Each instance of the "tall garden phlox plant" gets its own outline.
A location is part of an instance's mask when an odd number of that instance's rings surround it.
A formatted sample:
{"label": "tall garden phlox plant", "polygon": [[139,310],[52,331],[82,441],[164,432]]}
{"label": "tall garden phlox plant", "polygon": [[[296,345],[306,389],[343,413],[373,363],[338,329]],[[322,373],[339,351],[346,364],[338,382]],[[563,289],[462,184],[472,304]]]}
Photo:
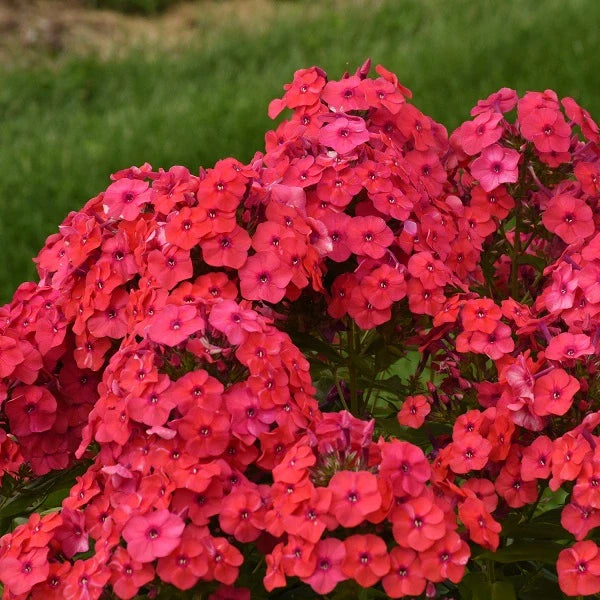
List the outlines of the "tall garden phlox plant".
{"label": "tall garden phlox plant", "polygon": [[417,109],[395,75],[379,65],[372,79],[369,63],[333,82],[317,67],[300,70],[268,109],[273,119],[286,110],[288,118],[266,134],[266,148],[245,165],[230,157],[195,175],[182,166],[155,170],[148,164],[114,173],[108,188],[66,219],[37,256],[39,283],[23,283],[0,313],[0,527],[0,577],[6,599],[189,598],[343,597],[522,598],[600,594],[600,437],[595,433],[600,423],[600,133],[592,117],[571,98],[559,99],[553,91],[518,93],[505,87],[476,104],[469,119],[451,134]]}

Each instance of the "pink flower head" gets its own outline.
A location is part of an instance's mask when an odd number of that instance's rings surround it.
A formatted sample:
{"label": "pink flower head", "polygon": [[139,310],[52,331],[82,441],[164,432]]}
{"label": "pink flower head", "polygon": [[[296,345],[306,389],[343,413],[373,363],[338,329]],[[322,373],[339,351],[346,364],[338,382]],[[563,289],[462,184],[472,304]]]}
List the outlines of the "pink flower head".
{"label": "pink flower head", "polygon": [[285,295],[286,288],[290,281],[292,276],[291,270],[283,263],[279,257],[270,252],[260,252],[248,258],[244,267],[239,271],[241,292],[244,298],[251,300],[263,300],[273,303],[279,302]]}
{"label": "pink flower head", "polygon": [[578,358],[582,356],[593,354],[594,350],[588,335],[584,334],[574,334],[566,332],[559,334],[551,339],[546,350],[545,355],[547,359],[562,361]]}
{"label": "pink flower head", "polygon": [[152,195],[152,191],[149,187],[149,183],[138,179],[133,179],[123,178],[111,184],[104,193],[103,202],[104,211],[107,217],[120,218],[128,221],[132,221],[139,215],[142,205],[151,201]]}
{"label": "pink flower head", "polygon": [[551,199],[542,217],[542,221],[545,227],[551,232],[559,236],[565,243],[569,244],[577,241],[581,241],[593,234],[595,230],[592,209],[588,206],[584,200],[565,194],[559,194]]}
{"label": "pink flower head", "polygon": [[549,373],[537,379],[534,388],[534,410],[538,415],[543,416],[551,414],[558,415],[564,415],[572,405],[573,397],[580,388],[579,382],[565,371],[559,368],[553,370]]}
{"label": "pink flower head", "polygon": [[126,524],[122,533],[123,537],[127,543],[127,551],[133,559],[142,562],[150,562],[157,558],[169,555],[179,544],[185,525],[181,518],[166,509],[160,509],[146,514],[132,517]]}
{"label": "pink flower head", "polygon": [[481,112],[473,121],[466,121],[458,130],[460,144],[465,152],[472,157],[486,147],[498,141],[502,135],[502,128],[499,124],[503,117],[500,112]]}
{"label": "pink flower head", "polygon": [[347,112],[353,110],[363,110],[369,108],[366,100],[362,80],[356,75],[345,78],[339,81],[329,81],[326,85],[322,93],[321,98],[334,109],[338,112]]}
{"label": "pink flower head", "polygon": [[35,548],[25,553],[19,555],[9,554],[5,554],[0,560],[0,580],[4,585],[6,591],[9,591],[16,595],[20,595],[29,592],[34,585],[40,582],[45,581],[48,576],[49,570],[49,564],[47,558],[49,548]]}
{"label": "pink flower head", "polygon": [[577,542],[570,548],[565,549],[560,552],[556,566],[559,579],[559,586],[564,593],[570,596],[587,596],[600,592],[600,548],[591,540]]}
{"label": "pink flower head", "polygon": [[519,110],[521,133],[525,139],[533,142],[537,150],[541,152],[567,152],[570,145],[570,141],[571,129],[564,119],[563,115],[558,109],[544,107],[536,109],[523,116]]}
{"label": "pink flower head", "polygon": [[328,484],[333,494],[332,503],[332,512],[342,527],[354,527],[363,521],[367,515],[379,509],[382,501],[375,475],[371,473],[363,471],[356,472],[352,471],[339,471],[332,478]]}
{"label": "pink flower head", "polygon": [[348,154],[358,146],[368,141],[370,136],[363,118],[346,115],[339,115],[329,124],[323,127],[319,133],[319,142],[322,144],[331,148],[341,155]]}
{"label": "pink flower head", "polygon": [[32,385],[18,387],[13,390],[11,398],[4,403],[4,409],[9,421],[12,433],[18,436],[22,436],[47,431],[52,427],[57,417],[57,403],[55,398],[46,388]]}
{"label": "pink flower head", "polygon": [[345,546],[342,541],[335,538],[329,538],[320,540],[315,549],[316,557],[316,567],[314,572],[308,577],[301,579],[306,583],[310,585],[315,592],[321,595],[327,594],[333,590],[338,583],[346,578],[341,568],[346,556]]}
{"label": "pink flower head", "polygon": [[55,531],[55,539],[60,542],[63,554],[70,559],[76,554],[87,551],[89,547],[88,538],[88,534],[85,528],[85,518],[82,511],[63,508],[61,514],[63,522],[61,526]]}
{"label": "pink flower head", "polygon": [[503,87],[499,91],[492,94],[485,100],[479,100],[476,106],[472,109],[470,114],[473,116],[492,110],[497,112],[504,113],[508,112],[516,106],[518,97],[516,91],[507,87]]}
{"label": "pink flower head", "polygon": [[415,496],[420,495],[431,475],[431,467],[421,449],[407,442],[396,440],[384,444],[381,450],[380,476],[390,479],[394,493],[400,496],[408,495]]}
{"label": "pink flower head", "polygon": [[474,160],[470,169],[474,178],[478,180],[482,188],[488,193],[503,183],[515,183],[518,179],[518,170],[517,166],[521,155],[515,150],[504,147],[498,144],[494,144],[483,149],[481,156]]}
{"label": "pink flower head", "polygon": [[152,320],[148,331],[148,335],[152,341],[164,344],[171,347],[176,346],[188,338],[188,336],[199,331],[203,332],[205,325],[204,319],[198,316],[198,312],[195,306],[177,306],[173,304],[166,304],[155,316]]}
{"label": "pink flower head", "polygon": [[382,218],[374,216],[356,216],[348,223],[347,230],[347,244],[351,251],[360,256],[368,256],[374,259],[379,259],[383,257],[388,246],[390,246],[394,238],[393,233]]}
{"label": "pink flower head", "polygon": [[256,332],[262,329],[257,319],[258,315],[255,311],[244,309],[234,301],[230,300],[222,300],[212,308],[209,318],[209,323],[217,330],[225,334],[231,344],[238,345],[242,343],[246,338],[249,332]]}
{"label": "pink flower head", "polygon": [[417,429],[423,425],[426,417],[431,411],[430,401],[425,395],[415,395],[413,396],[407,396],[404,401],[400,410],[397,415],[398,422],[402,425]]}

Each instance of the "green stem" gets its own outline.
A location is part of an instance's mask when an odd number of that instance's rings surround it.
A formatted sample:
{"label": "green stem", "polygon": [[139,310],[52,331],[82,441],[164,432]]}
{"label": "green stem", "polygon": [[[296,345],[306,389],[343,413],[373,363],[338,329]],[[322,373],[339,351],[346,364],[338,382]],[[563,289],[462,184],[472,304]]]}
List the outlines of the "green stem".
{"label": "green stem", "polygon": [[335,385],[340,399],[340,401],[343,407],[346,411],[349,411],[341,386],[339,379],[337,376],[337,369],[336,369],[332,371],[332,373],[334,380]]}
{"label": "green stem", "polygon": [[518,199],[517,202],[515,216],[516,217],[514,235],[514,241],[511,253],[511,276],[510,281],[511,295],[513,298],[517,298],[518,284],[518,274],[519,266],[518,259],[521,253],[521,249],[520,228],[521,224],[520,203]]}
{"label": "green stem", "polygon": [[348,331],[348,366],[350,383],[349,381],[351,396],[351,412],[355,417],[360,417],[360,410],[357,385],[357,376],[356,365],[353,357],[357,355],[356,340],[355,322],[352,319]]}

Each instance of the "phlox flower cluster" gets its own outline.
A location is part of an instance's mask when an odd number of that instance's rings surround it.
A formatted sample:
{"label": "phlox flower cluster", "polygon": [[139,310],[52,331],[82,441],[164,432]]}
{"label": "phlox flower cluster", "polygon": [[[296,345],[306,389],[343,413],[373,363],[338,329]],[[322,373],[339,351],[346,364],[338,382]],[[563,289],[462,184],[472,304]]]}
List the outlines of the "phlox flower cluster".
{"label": "phlox flower cluster", "polygon": [[[571,98],[560,99],[553,91],[518,93],[506,87],[478,102],[467,121],[451,134],[411,103],[411,92],[381,65],[372,79],[369,62],[335,82],[317,67],[300,70],[268,108],[272,119],[287,109],[292,115],[266,134],[265,149],[245,165],[230,157],[194,174],[182,166],[155,170],[148,164],[114,173],[107,189],[65,219],[36,257],[39,282],[21,284],[10,303],[0,308],[0,473],[26,484],[79,466],[80,474],[57,510],[30,513],[0,539],[0,577],[6,598],[94,600],[109,592],[122,600],[173,589],[206,591],[213,599],[262,597],[290,585],[322,595],[341,589],[373,588],[389,597],[457,597],[459,582],[482,575],[491,586],[523,536],[532,545],[536,519],[557,514],[558,537],[555,566],[561,591],[570,596],[600,593],[600,549],[592,535],[600,523],[599,372],[600,316],[600,131],[590,115]],[[496,552],[505,552],[495,572],[489,568]],[[520,577],[530,563],[505,572]]]}

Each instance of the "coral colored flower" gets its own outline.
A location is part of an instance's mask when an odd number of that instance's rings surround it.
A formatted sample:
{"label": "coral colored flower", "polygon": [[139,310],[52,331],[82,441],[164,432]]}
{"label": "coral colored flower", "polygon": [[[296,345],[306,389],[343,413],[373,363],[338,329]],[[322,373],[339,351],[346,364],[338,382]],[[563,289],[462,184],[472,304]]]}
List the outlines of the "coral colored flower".
{"label": "coral colored flower", "polygon": [[466,331],[479,331],[490,334],[495,330],[502,315],[501,309],[495,304],[493,300],[486,298],[470,300],[465,303],[461,311],[461,317],[463,326]]}
{"label": "coral colored flower", "polygon": [[595,229],[592,217],[592,210],[583,199],[565,194],[559,194],[552,198],[542,216],[542,221],[545,227],[551,232],[559,236],[564,242],[569,244],[577,241],[581,241],[593,234]]}
{"label": "coral colored flower", "polygon": [[108,187],[103,198],[103,205],[105,214],[109,217],[120,218],[128,221],[132,221],[139,215],[142,205],[152,200],[152,191],[149,187],[149,183],[139,180],[132,180],[124,178],[115,182]]}
{"label": "coral colored flower", "polygon": [[4,410],[9,420],[11,431],[16,435],[20,436],[47,431],[52,427],[57,417],[57,403],[55,398],[47,389],[37,386],[19,386],[14,389],[10,399],[4,403]]}
{"label": "coral colored flower", "polygon": [[569,596],[584,595],[591,595],[600,592],[600,549],[593,541],[589,540],[575,543],[572,547],[562,550],[559,555],[556,566],[561,590]]}
{"label": "coral colored flower", "polygon": [[436,504],[432,494],[409,499],[401,505],[395,514],[392,525],[394,538],[398,543],[420,552],[429,548],[446,534],[446,525],[443,512]]}
{"label": "coral colored flower", "polygon": [[384,445],[381,449],[380,475],[390,480],[395,494],[402,496],[407,494],[415,497],[421,494],[431,475],[431,468],[421,449],[407,442],[395,440]]}
{"label": "coral colored flower", "polygon": [[190,335],[199,331],[204,332],[205,320],[198,316],[198,310],[193,306],[177,306],[172,304],[168,304],[150,321],[150,325],[148,329],[148,336],[155,342],[171,346],[175,346],[187,339]]}
{"label": "coral colored flower", "polygon": [[450,273],[448,269],[442,261],[434,259],[430,252],[419,252],[411,256],[407,264],[408,272],[414,277],[419,279],[425,289],[434,289],[440,287],[444,287],[450,278]]}
{"label": "coral colored flower", "polygon": [[356,216],[348,223],[347,230],[347,244],[351,251],[356,254],[362,256],[368,256],[374,259],[378,259],[384,256],[386,249],[392,242],[394,238],[392,231],[386,224],[384,220],[379,217],[370,216],[364,217]]}
{"label": "coral colored flower", "polygon": [[354,535],[343,540],[346,552],[346,557],[342,566],[342,570],[346,577],[354,579],[360,585],[366,588],[374,586],[390,569],[390,560],[385,542],[378,536],[372,534]]}
{"label": "coral colored flower", "polygon": [[551,414],[558,415],[564,415],[570,408],[575,394],[580,388],[579,382],[562,369],[554,369],[549,373],[538,378],[535,383],[534,390],[534,410],[538,415],[543,416]]}
{"label": "coral colored flower", "polygon": [[251,243],[250,237],[246,231],[237,225],[231,232],[227,232],[221,233],[214,237],[208,238],[202,245],[202,255],[205,262],[210,265],[219,267],[223,266],[231,268],[238,269],[242,267],[246,261]]}
{"label": "coral colored flower", "polygon": [[224,584],[231,585],[236,581],[239,573],[239,568],[243,562],[243,556],[236,547],[231,544],[223,537],[212,537],[208,536],[202,540],[208,560],[209,570],[209,576]]}
{"label": "coral colored flower", "polygon": [[80,511],[63,508],[61,515],[63,520],[62,525],[55,531],[55,539],[60,542],[63,554],[70,559],[76,554],[87,551],[89,547],[88,539],[88,535],[85,529],[85,523],[84,514]]}
{"label": "coral colored flower", "polygon": [[344,527],[354,527],[364,520],[367,515],[379,509],[382,500],[375,475],[368,472],[339,471],[331,479],[328,486],[332,493],[332,503],[331,510],[340,525]]}
{"label": "coral colored flower", "polygon": [[492,448],[491,443],[476,432],[472,432],[460,437],[452,442],[448,460],[450,468],[456,473],[463,474],[473,470],[480,470],[487,464],[489,455]]}
{"label": "coral colored flower", "polygon": [[524,505],[535,501],[538,497],[537,481],[524,481],[520,473],[519,465],[512,465],[507,462],[502,468],[495,482],[496,489],[499,495],[504,498],[508,505],[513,508],[519,508]]}
{"label": "coral colored flower", "polygon": [[538,436],[530,446],[526,446],[523,450],[523,455],[521,465],[521,473],[523,480],[528,481],[536,479],[547,479],[551,471],[551,464],[553,449],[553,442],[546,436]]}
{"label": "coral colored flower", "polygon": [[375,308],[381,310],[389,308],[393,303],[403,298],[406,294],[406,285],[403,273],[398,270],[384,264],[374,270],[368,275],[363,278],[360,283],[360,287],[363,294]]}
{"label": "coral colored flower", "polygon": [[456,532],[450,531],[441,539],[435,543],[432,547],[425,551],[420,555],[423,574],[429,581],[436,582],[440,582],[447,579],[454,583],[458,583],[464,575],[466,564],[470,556],[470,549],[466,542],[464,542]]}
{"label": "coral colored flower", "polygon": [[398,422],[402,425],[417,429],[423,425],[426,417],[431,411],[430,401],[425,395],[415,395],[406,397],[400,410],[397,415]]}
{"label": "coral colored flower", "polygon": [[339,112],[346,112],[354,110],[363,110],[368,108],[363,88],[363,80],[356,75],[354,75],[338,81],[329,81],[323,90],[321,97],[332,108]]}
{"label": "coral colored flower", "polygon": [[371,329],[390,320],[391,316],[391,311],[390,307],[379,309],[374,306],[361,287],[355,287],[352,291],[347,307],[347,312],[355,321],[360,328],[366,330]]}
{"label": "coral colored flower", "polygon": [[457,131],[460,143],[463,149],[468,155],[472,156],[478,153],[484,148],[498,141],[502,135],[502,128],[499,124],[502,119],[502,113],[489,111],[478,114],[474,120],[465,122]]}
{"label": "coral colored flower", "polygon": [[426,584],[426,580],[423,574],[421,561],[418,554],[414,550],[395,546],[390,553],[390,560],[391,564],[389,573],[383,577],[382,584],[386,594],[391,598],[400,598],[406,596],[418,596],[424,592]]}
{"label": "coral colored flower", "polygon": [[551,339],[546,350],[545,355],[547,359],[562,361],[579,358],[579,357],[589,355],[594,353],[589,336],[582,334],[575,334],[566,332],[559,334]]}
{"label": "coral colored flower", "polygon": [[503,183],[515,183],[518,178],[518,170],[517,166],[521,156],[517,151],[503,147],[498,144],[494,144],[483,149],[481,155],[473,161],[470,168],[472,176],[478,180],[481,186],[486,192],[490,192]]}
{"label": "coral colored flower", "polygon": [[111,577],[110,582],[114,592],[118,597],[124,600],[129,600],[135,596],[139,591],[140,587],[151,581],[154,577],[154,569],[151,564],[143,564],[132,559],[124,548],[117,547],[109,564],[111,571]]}
{"label": "coral colored flower", "polygon": [[301,578],[306,583],[311,586],[315,592],[322,595],[330,593],[340,581],[343,581],[346,577],[342,571],[342,566],[344,562],[346,552],[343,542],[334,538],[328,538],[320,541],[315,548],[316,562],[316,566],[314,571],[310,576]]}
{"label": "coral colored flower", "polygon": [[133,559],[142,562],[149,562],[157,558],[169,555],[178,545],[185,526],[181,518],[165,509],[160,509],[146,514],[132,517],[126,524],[123,530],[123,537],[127,543],[127,551]]}
{"label": "coral colored flower", "polygon": [[264,518],[262,509],[262,500],[259,494],[255,491],[251,489],[240,489],[228,495],[223,501],[221,510],[219,516],[219,523],[223,531],[234,536],[239,542],[247,542],[254,541],[260,534],[264,526]]}
{"label": "coral colored flower", "polygon": [[180,590],[187,590],[196,585],[201,577],[205,576],[208,571],[208,564],[204,546],[201,540],[202,529],[198,528],[187,528],[183,538],[178,546],[168,556],[160,558],[157,565],[156,572],[162,581],[170,583]]}
{"label": "coral colored flower", "polygon": [[49,572],[49,564],[47,558],[49,548],[33,548],[27,552],[16,556],[9,554],[0,558],[0,578],[6,589],[16,595],[20,595],[29,592],[34,585],[38,583],[46,580]]}
{"label": "coral colored flower", "polygon": [[459,517],[468,530],[470,539],[474,542],[493,551],[497,549],[499,545],[499,534],[502,529],[500,523],[494,520],[481,499],[468,497],[459,505],[458,512]]}
{"label": "coral colored flower", "polygon": [[543,107],[532,111],[525,115],[519,110],[520,129],[523,137],[533,142],[537,150],[541,152],[565,152],[569,149],[570,143],[571,128],[565,121],[561,112],[557,109]]}
{"label": "coral colored flower", "polygon": [[330,123],[321,129],[319,133],[319,142],[322,144],[331,148],[340,154],[348,154],[358,146],[370,140],[370,135],[362,118],[348,115],[340,115]]}
{"label": "coral colored flower", "polygon": [[277,303],[284,297],[286,288],[292,277],[291,272],[281,261],[278,257],[269,252],[260,252],[248,258],[244,266],[240,271],[240,286],[242,294],[248,300],[263,300],[273,303]]}

